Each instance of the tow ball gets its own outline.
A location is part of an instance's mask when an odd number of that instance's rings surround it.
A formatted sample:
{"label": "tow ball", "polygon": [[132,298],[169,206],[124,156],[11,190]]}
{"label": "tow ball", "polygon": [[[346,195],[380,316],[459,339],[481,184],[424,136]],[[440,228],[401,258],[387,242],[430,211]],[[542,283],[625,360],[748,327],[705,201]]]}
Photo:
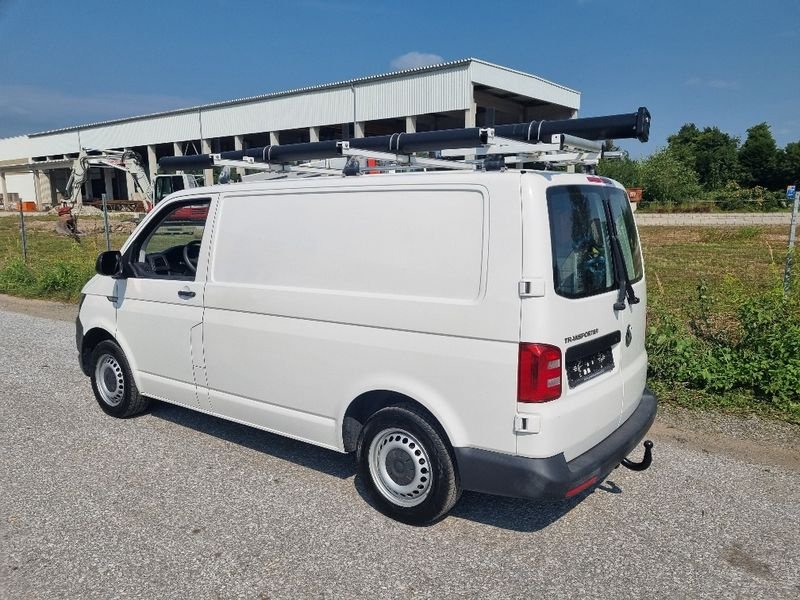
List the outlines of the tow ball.
{"label": "tow ball", "polygon": [[635,471],[643,471],[650,467],[652,460],[652,454],[653,442],[647,439],[644,443],[644,455],[640,463],[632,461],[627,458],[623,458],[621,464],[628,469]]}

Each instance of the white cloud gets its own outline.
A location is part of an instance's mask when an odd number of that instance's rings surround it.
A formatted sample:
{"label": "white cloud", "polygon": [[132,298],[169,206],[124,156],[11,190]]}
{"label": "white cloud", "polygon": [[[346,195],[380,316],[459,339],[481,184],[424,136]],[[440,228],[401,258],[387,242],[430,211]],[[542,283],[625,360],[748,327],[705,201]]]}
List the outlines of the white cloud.
{"label": "white cloud", "polygon": [[740,85],[738,81],[719,79],[706,79],[699,77],[691,77],[684,82],[684,85],[694,87],[702,87],[714,89],[739,89]]}
{"label": "white cloud", "polygon": [[395,70],[403,70],[427,66],[444,62],[443,56],[431,53],[424,53],[413,51],[397,57],[391,61],[391,67]]}
{"label": "white cloud", "polygon": [[35,86],[15,84],[0,84],[0,137],[21,133],[35,133],[44,129],[56,128],[139,115],[191,106],[198,103],[191,99],[168,95],[102,92],[83,95]]}

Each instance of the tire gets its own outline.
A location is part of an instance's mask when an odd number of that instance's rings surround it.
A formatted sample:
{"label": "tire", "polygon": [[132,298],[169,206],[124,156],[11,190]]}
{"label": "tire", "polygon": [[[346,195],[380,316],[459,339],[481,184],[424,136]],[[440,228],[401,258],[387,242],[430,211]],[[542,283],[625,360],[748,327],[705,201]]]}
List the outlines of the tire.
{"label": "tire", "polygon": [[149,399],[141,395],[138,390],[128,363],[121,349],[114,341],[104,340],[95,347],[91,356],[91,384],[96,399],[102,410],[112,416],[119,418],[125,418],[133,416],[146,410],[149,404]]}
{"label": "tire", "polygon": [[447,514],[460,498],[461,491],[454,458],[445,435],[429,417],[412,405],[397,405],[378,410],[367,422],[360,434],[357,449],[358,474],[373,501],[384,514],[401,522],[416,525],[430,524]]}

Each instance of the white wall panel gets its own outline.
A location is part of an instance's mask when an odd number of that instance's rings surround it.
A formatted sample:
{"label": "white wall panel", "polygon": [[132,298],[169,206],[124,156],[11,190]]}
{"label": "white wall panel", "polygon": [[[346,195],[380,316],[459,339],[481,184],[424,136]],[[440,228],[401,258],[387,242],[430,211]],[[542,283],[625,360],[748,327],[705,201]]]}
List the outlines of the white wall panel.
{"label": "white wall panel", "polygon": [[18,136],[10,138],[0,139],[0,161],[22,159],[24,160],[19,162],[26,162],[31,156],[29,151],[30,147],[30,142],[28,136]]}
{"label": "white wall panel", "polygon": [[58,155],[68,153],[78,153],[80,148],[77,131],[69,131],[67,132],[57,133],[32,137],[28,138],[28,149],[30,157],[53,155]]}
{"label": "white wall panel", "polygon": [[35,201],[35,197],[34,178],[32,173],[24,173],[20,174],[6,174],[7,191],[10,193],[17,193],[23,201]]}
{"label": "white wall panel", "polygon": [[512,92],[525,96],[571,108],[577,110],[580,106],[580,93],[529,74],[526,74],[502,67],[473,61],[469,68],[472,82],[481,84]]}
{"label": "white wall panel", "polygon": [[358,121],[364,121],[455,110],[463,110],[469,107],[471,100],[471,88],[469,84],[468,67],[464,65],[445,71],[433,71],[410,75],[401,78],[356,84],[356,117]]}
{"label": "white wall panel", "polygon": [[204,137],[209,138],[259,132],[301,128],[313,126],[336,124],[353,121],[353,99],[350,87],[312,92],[308,92],[253,101],[237,105],[203,109],[201,114]]}
{"label": "white wall panel", "polygon": [[81,146],[89,148],[104,149],[128,147],[187,140],[200,138],[200,123],[197,110],[184,113],[142,118],[124,122],[93,127],[81,130],[80,135]]}

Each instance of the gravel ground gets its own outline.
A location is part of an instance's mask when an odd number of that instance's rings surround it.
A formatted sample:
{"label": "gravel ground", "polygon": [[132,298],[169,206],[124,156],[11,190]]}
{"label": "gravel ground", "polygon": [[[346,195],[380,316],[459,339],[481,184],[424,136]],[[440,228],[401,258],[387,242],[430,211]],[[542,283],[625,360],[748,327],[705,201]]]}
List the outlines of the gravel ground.
{"label": "gravel ground", "polygon": [[[596,491],[564,503],[545,504],[466,493],[450,517],[429,528],[413,528],[388,520],[366,503],[351,458],[161,403],[139,418],[122,421],[105,416],[95,404],[88,382],[76,364],[73,327],[68,322],[0,310],[0,598],[90,598],[129,597],[256,598],[457,597],[474,598],[587,597],[798,598],[800,591],[800,470],[770,464],[765,453],[746,458],[676,439],[681,415],[654,430],[655,463],[643,474],[619,469]],[[789,430],[775,435],[774,444],[791,447],[796,441]],[[711,437],[720,426],[712,422],[705,429]],[[695,420],[693,435],[705,431]]]}

